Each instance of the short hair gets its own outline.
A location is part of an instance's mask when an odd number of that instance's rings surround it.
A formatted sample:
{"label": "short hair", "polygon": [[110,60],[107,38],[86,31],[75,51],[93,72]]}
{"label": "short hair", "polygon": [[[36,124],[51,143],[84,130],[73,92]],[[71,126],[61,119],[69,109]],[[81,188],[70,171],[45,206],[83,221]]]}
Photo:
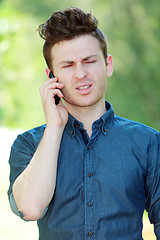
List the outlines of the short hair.
{"label": "short hair", "polygon": [[51,50],[54,44],[58,43],[58,42],[66,40],[70,40],[80,36],[88,34],[91,35],[97,39],[98,39],[105,61],[106,61],[107,55],[107,40],[105,36],[97,26],[98,26],[98,22],[96,18],[90,13],[86,13],[80,9],[76,7],[72,7],[66,9],[62,11],[57,11],[52,13],[51,17],[44,23],[40,25],[39,24],[38,30],[40,37],[44,39],[46,41],[45,42],[43,46],[43,55],[49,68],[52,69],[52,63]]}

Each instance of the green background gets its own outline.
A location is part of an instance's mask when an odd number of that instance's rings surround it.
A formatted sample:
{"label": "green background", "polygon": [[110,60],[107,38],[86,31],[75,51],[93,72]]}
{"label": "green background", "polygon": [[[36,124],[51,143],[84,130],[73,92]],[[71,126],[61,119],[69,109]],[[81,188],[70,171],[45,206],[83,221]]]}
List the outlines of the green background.
{"label": "green background", "polygon": [[4,1],[0,0],[0,125],[15,128],[30,129],[45,122],[39,92],[39,88],[46,79],[45,68],[46,66],[42,54],[43,41],[39,36],[37,30],[38,26],[45,21],[50,16],[53,11],[60,10],[70,6],[76,6],[81,8],[85,11],[91,12],[99,21],[99,26],[106,35],[109,42],[108,51],[113,57],[114,72],[112,77],[108,79],[108,88],[106,94],[106,99],[111,102],[117,115],[144,123],[160,131],[160,46],[159,42],[160,36],[160,0],[107,0],[70,1],[42,0],[6,0]]}

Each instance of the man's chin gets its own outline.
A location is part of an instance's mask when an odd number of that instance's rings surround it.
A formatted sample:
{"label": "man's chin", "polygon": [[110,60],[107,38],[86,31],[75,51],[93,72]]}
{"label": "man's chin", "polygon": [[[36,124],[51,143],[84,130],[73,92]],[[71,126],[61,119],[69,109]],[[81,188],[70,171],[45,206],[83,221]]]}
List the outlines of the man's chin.
{"label": "man's chin", "polygon": [[66,106],[69,105],[76,107],[90,107],[95,105],[102,99],[90,100],[87,101],[87,99],[82,101],[82,100],[77,101],[75,100],[68,99],[64,99],[64,102]]}

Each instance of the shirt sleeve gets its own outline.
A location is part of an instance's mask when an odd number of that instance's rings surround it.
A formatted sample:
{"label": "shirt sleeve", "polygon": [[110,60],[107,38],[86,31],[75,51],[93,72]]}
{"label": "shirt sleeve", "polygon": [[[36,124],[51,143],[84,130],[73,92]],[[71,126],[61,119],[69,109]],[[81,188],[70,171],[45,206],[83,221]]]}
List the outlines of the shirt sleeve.
{"label": "shirt sleeve", "polygon": [[12,187],[15,180],[24,170],[28,165],[34,154],[35,150],[36,150],[33,142],[30,136],[26,133],[23,134],[18,136],[14,142],[11,148],[10,156],[9,160],[10,168],[10,174],[9,181],[10,179],[10,184],[8,192],[8,195],[9,197],[12,192]]}
{"label": "shirt sleeve", "polygon": [[148,173],[146,179],[146,209],[148,212],[149,219],[152,224],[154,224],[154,231],[157,238],[158,239],[160,240],[160,133],[156,133],[156,138],[151,142],[149,147],[148,150]]}
{"label": "shirt sleeve", "polygon": [[[36,138],[34,140],[34,135],[29,132],[25,132],[17,137],[12,146],[11,149],[9,161],[10,167],[10,175],[9,180],[10,178],[10,184],[8,192],[8,195],[10,206],[12,210],[16,215],[20,217],[24,220],[22,212],[18,211],[14,197],[12,191],[13,184],[16,178],[23,172],[30,162],[33,156],[42,137],[42,134],[36,134]],[[47,207],[42,217],[46,214],[48,207]]]}

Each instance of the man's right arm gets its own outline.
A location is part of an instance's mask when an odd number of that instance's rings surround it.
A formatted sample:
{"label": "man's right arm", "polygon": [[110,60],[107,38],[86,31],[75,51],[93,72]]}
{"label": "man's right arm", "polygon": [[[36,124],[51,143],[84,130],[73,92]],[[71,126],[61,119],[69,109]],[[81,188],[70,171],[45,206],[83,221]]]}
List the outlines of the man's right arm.
{"label": "man's right arm", "polygon": [[12,192],[19,212],[21,212],[24,216],[23,218],[27,220],[36,220],[41,218],[46,208],[50,202],[53,196],[55,188],[56,183],[57,167],[57,162],[60,144],[64,129],[68,119],[68,113],[60,100],[60,105],[56,106],[53,98],[56,93],[60,97],[64,96],[58,88],[63,88],[63,85],[56,82],[55,78],[46,81],[42,86],[40,90],[46,121],[46,128],[44,134],[40,143],[35,153],[30,162],[24,171],[18,176],[13,185]]}

